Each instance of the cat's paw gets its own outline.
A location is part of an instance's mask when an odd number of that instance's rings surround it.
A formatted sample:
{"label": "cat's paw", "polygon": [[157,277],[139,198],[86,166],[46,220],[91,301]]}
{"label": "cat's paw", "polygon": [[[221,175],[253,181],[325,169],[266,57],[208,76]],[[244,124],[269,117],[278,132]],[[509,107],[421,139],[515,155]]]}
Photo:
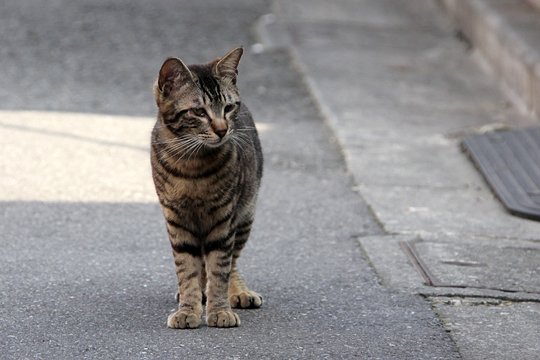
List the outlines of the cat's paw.
{"label": "cat's paw", "polygon": [[193,312],[189,312],[185,310],[179,310],[169,316],[167,322],[167,327],[175,329],[189,329],[198,328],[201,323],[201,316]]}
{"label": "cat's paw", "polygon": [[236,327],[240,325],[240,318],[236,313],[231,310],[217,310],[219,311],[210,312],[207,316],[207,325],[211,327],[220,327],[224,328],[229,327]]}
{"label": "cat's paw", "polygon": [[239,293],[230,295],[229,300],[230,306],[233,308],[260,308],[263,302],[263,299],[261,295],[255,292],[250,290],[246,290]]}

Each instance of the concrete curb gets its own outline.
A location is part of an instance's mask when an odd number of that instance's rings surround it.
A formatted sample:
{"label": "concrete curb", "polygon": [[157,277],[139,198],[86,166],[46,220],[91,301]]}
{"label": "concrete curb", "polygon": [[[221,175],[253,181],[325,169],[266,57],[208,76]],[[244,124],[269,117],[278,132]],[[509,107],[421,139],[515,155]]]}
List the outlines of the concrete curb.
{"label": "concrete curb", "polygon": [[[301,75],[309,93],[314,100],[317,108],[320,113],[335,134],[334,140],[338,143],[343,156],[347,164],[350,160],[345,150],[346,146],[343,141],[343,137],[338,132],[339,127],[337,118],[324,99],[324,97],[319,91],[315,81],[311,76],[309,71],[301,59],[286,28],[287,25],[279,19],[280,10],[278,5],[274,4],[274,10],[278,15],[277,17],[274,13],[264,15],[257,20],[254,26],[254,32],[256,37],[262,46],[262,49],[270,50],[277,49],[281,49],[289,53],[294,66]],[[374,218],[380,223],[380,220],[372,210],[371,212]],[[360,192],[355,190],[358,196],[362,198]]]}
{"label": "concrete curb", "polygon": [[539,10],[540,10],[540,0],[528,0],[530,4],[531,3],[534,6]]}
{"label": "concrete curb", "polygon": [[540,9],[532,6],[538,5],[539,1],[503,3],[490,0],[439,0],[462,32],[480,52],[490,66],[494,76],[501,81],[514,100],[538,117],[540,117],[540,51],[534,45],[534,39],[540,38],[540,23],[537,19],[540,15]]}

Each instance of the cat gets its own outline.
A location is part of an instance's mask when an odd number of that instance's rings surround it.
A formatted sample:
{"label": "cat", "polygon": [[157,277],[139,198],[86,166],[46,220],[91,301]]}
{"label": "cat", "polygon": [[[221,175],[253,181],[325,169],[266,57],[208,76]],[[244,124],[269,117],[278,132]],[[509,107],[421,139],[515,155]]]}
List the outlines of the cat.
{"label": "cat", "polygon": [[167,325],[171,328],[196,328],[200,326],[204,300],[206,302],[206,323],[212,327],[234,327],[240,325],[240,318],[231,308],[259,308],[263,301],[261,295],[248,289],[237,268],[237,260],[249,236],[255,215],[255,207],[263,170],[263,158],[259,137],[249,110],[241,101],[237,84],[237,68],[244,49],[237,48],[209,63],[187,66],[179,58],[169,58],[163,63],[154,86],[154,93],[158,111],[157,120],[151,135],[151,163],[153,180],[164,217],[176,267],[179,301],[178,310],[167,317]]}

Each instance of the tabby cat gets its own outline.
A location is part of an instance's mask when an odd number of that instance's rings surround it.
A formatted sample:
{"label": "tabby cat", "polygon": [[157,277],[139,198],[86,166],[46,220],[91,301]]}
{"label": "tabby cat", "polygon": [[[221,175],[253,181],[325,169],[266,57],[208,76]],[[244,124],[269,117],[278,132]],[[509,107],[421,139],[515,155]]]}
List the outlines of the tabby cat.
{"label": "tabby cat", "polygon": [[263,158],[258,135],[249,111],[241,101],[236,83],[238,65],[243,52],[242,48],[238,48],[207,64],[186,66],[179,58],[169,58],[162,64],[154,89],[158,112],[158,118],[151,135],[151,161],[154,184],[166,222],[166,226],[173,252],[178,282],[179,306],[177,311],[168,317],[167,325],[171,328],[196,328],[200,326],[204,300],[206,303],[206,322],[209,327],[234,327],[240,325],[240,318],[231,308],[259,308],[262,304],[262,296],[248,289],[237,269],[236,262],[248,238],[254,218],[257,195],[262,175]]}

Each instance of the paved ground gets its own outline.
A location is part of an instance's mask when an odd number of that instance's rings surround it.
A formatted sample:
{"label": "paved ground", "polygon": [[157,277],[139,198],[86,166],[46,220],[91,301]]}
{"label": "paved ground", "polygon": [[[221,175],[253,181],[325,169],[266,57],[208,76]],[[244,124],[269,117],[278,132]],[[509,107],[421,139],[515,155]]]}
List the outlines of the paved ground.
{"label": "paved ground", "polygon": [[364,201],[352,191],[353,184],[334,136],[324,122],[288,52],[277,49],[255,55],[248,51],[241,65],[240,86],[259,123],[266,159],[265,175],[254,233],[240,264],[252,286],[266,296],[265,306],[258,311],[241,311],[242,327],[224,330],[203,327],[193,331],[174,331],[165,326],[166,315],[174,309],[174,272],[172,258],[149,175],[148,138],[154,110],[150,86],[163,58],[169,55],[183,56],[187,61],[206,60],[242,42],[249,49],[254,40],[251,29],[257,18],[269,11],[269,3],[240,1],[184,3],[162,1],[97,2],[90,6],[64,2],[9,1],[0,15],[2,62],[0,132],[3,139],[0,215],[1,264],[0,350],[5,358],[164,358],[391,358],[442,359],[459,358],[454,344],[425,299],[415,294],[399,293],[382,286],[357,243],[357,237],[383,234]]}
{"label": "paved ground", "polygon": [[[65,1],[9,1],[0,10],[0,134],[2,141],[0,192],[0,264],[0,349],[7,359],[37,358],[307,358],[432,359],[533,358],[539,351],[535,336],[538,332],[538,223],[507,216],[458,147],[462,135],[494,123],[519,126],[535,123],[514,110],[463,43],[456,40],[443,12],[431,0],[397,1],[296,1],[171,1],[99,1],[84,5]],[[149,173],[148,139],[155,109],[150,87],[163,58],[174,54],[190,62],[210,59],[240,43],[247,48],[240,69],[240,87],[258,122],[266,158],[265,175],[254,234],[240,261],[249,283],[266,297],[263,309],[240,312],[242,327],[234,329],[169,330],[164,321],[175,306],[173,262]],[[411,248],[445,286],[426,286],[399,245]]]}

